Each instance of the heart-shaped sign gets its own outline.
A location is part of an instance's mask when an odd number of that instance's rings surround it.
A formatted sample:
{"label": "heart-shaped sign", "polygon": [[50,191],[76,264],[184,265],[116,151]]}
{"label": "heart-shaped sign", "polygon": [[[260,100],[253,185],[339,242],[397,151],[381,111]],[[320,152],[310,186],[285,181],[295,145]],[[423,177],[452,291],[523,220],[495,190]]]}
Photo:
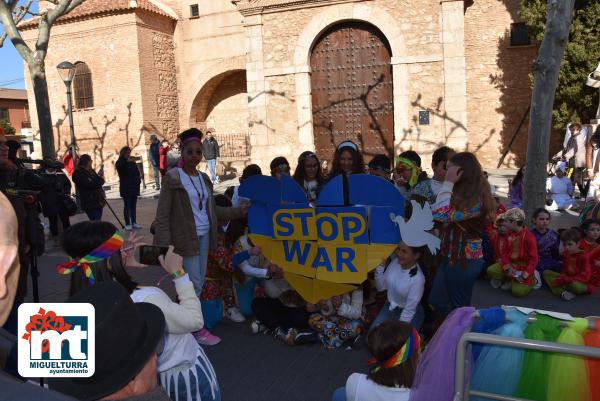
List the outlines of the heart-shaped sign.
{"label": "heart-shaped sign", "polygon": [[375,176],[360,174],[347,177],[339,175],[328,181],[321,191],[314,207],[310,205],[301,187],[291,177],[285,176],[280,180],[266,176],[252,176],[245,180],[238,190],[239,195],[250,199],[252,203],[248,217],[250,237],[254,244],[261,247],[264,256],[283,269],[286,280],[307,301],[312,303],[351,291],[366,280],[368,272],[372,270],[391,254],[400,242],[400,232],[396,223],[390,216],[404,216],[404,198],[391,182]]}

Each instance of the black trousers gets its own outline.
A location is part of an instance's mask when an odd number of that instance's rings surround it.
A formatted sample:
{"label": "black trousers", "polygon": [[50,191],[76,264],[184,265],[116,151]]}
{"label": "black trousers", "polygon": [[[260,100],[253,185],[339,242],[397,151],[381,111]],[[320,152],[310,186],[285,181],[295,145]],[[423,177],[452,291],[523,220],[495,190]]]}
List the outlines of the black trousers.
{"label": "black trousers", "polygon": [[67,213],[63,209],[55,214],[52,214],[48,216],[50,232],[51,232],[52,236],[58,236],[59,233],[58,220],[60,218],[62,224],[63,230],[65,230],[70,227],[70,221],[68,213]]}
{"label": "black trousers", "polygon": [[284,305],[279,299],[265,298],[255,298],[252,302],[251,306],[254,313],[260,322],[271,330],[273,330],[279,327],[286,329],[291,328],[305,329],[309,327],[308,322],[309,313],[302,307],[289,307]]}

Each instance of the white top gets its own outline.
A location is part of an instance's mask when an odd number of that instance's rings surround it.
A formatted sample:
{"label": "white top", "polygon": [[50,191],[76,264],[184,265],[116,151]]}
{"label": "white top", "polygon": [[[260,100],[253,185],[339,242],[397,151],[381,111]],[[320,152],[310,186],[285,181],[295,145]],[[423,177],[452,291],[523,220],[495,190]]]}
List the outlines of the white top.
{"label": "white top", "polygon": [[233,192],[232,199],[232,207],[238,207],[244,202],[250,202],[250,199],[240,196],[238,192],[239,190],[240,185],[236,185]]}
{"label": "white top", "polygon": [[552,195],[565,195],[572,196],[573,192],[573,186],[571,180],[565,176],[561,178],[556,176],[552,176],[547,178],[546,187],[547,191]]}
{"label": "white top", "polygon": [[434,195],[437,196],[443,184],[443,181],[438,181],[432,178],[430,181],[430,183],[431,189]]}
{"label": "white top", "polygon": [[187,274],[174,280],[176,291],[180,300],[179,304],[172,301],[166,293],[157,287],[142,287],[135,290],[130,296],[134,302],[145,302],[153,304],[160,308],[165,317],[166,325],[166,331],[164,349],[158,359],[158,372],[164,372],[176,366],[192,366],[196,361],[198,344],[191,332],[200,330],[204,325],[200,301],[196,294],[192,283]]}
{"label": "white top", "polygon": [[388,387],[380,385],[368,379],[366,375],[358,373],[353,373],[348,377],[346,384],[346,401],[408,401],[410,396],[410,389],[402,387]]}
{"label": "white top", "polygon": [[376,268],[375,273],[375,283],[378,291],[387,290],[387,298],[390,304],[390,311],[398,307],[403,309],[400,318],[401,321],[410,323],[415,313],[424,292],[425,278],[419,266],[415,265],[417,272],[414,276],[410,276],[411,269],[403,269],[397,258],[393,258],[387,268],[381,265]]}
{"label": "white top", "polygon": [[[182,168],[178,168],[181,181],[189,197],[193,213],[196,226],[197,235],[202,236],[208,234],[210,227],[210,223],[208,215],[206,211],[209,192],[200,173],[196,176],[190,176],[184,172]],[[199,207],[201,200],[202,202],[202,208]]]}

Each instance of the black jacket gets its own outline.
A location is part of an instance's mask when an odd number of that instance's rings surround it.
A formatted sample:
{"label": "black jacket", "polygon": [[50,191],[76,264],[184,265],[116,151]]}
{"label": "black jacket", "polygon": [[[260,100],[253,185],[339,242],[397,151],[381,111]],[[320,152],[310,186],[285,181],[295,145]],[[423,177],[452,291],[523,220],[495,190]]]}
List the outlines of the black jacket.
{"label": "black jacket", "polygon": [[68,178],[62,173],[53,174],[49,173],[44,175],[45,179],[45,185],[39,196],[43,212],[46,217],[57,214],[63,208],[61,200],[61,197],[65,195],[70,195],[71,191],[71,184]]}
{"label": "black jacket", "polygon": [[135,161],[128,161],[124,158],[120,157],[115,164],[120,180],[120,184],[119,188],[121,197],[132,197],[140,195],[141,176]]}
{"label": "black jacket", "polygon": [[205,139],[202,143],[202,145],[203,155],[206,160],[211,160],[220,157],[219,145],[217,141],[214,137],[209,138],[211,139]]}
{"label": "black jacket", "polygon": [[77,167],[74,172],[72,178],[79,193],[82,209],[87,210],[98,209],[103,207],[105,203],[104,193],[102,187],[105,181],[94,171],[89,171],[81,167]]}

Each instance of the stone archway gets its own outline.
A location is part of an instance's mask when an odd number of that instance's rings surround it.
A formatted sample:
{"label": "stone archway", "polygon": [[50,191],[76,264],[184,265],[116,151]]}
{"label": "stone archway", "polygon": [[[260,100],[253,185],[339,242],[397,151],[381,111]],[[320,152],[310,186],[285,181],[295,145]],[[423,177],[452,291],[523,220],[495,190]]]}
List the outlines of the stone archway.
{"label": "stone archway", "polygon": [[212,127],[217,129],[217,132],[226,133],[244,133],[248,131],[247,83],[245,70],[230,70],[219,74],[213,77],[206,82],[198,92],[191,105],[190,112],[190,121],[191,125],[203,128]]}
{"label": "stone archway", "polygon": [[[314,145],[310,64],[311,51],[316,42],[326,30],[335,25],[345,21],[359,21],[368,23],[378,28],[388,41],[391,52],[391,62],[394,81],[393,90],[393,132],[401,132],[409,126],[408,71],[407,64],[397,62],[401,57],[406,56],[405,40],[396,20],[386,11],[374,5],[366,4],[342,4],[327,9],[313,17],[303,30],[298,39],[294,55],[294,61],[296,89],[296,99],[298,116],[299,136],[299,142]],[[396,142],[401,135],[396,135]],[[399,143],[395,143],[396,148]]]}

